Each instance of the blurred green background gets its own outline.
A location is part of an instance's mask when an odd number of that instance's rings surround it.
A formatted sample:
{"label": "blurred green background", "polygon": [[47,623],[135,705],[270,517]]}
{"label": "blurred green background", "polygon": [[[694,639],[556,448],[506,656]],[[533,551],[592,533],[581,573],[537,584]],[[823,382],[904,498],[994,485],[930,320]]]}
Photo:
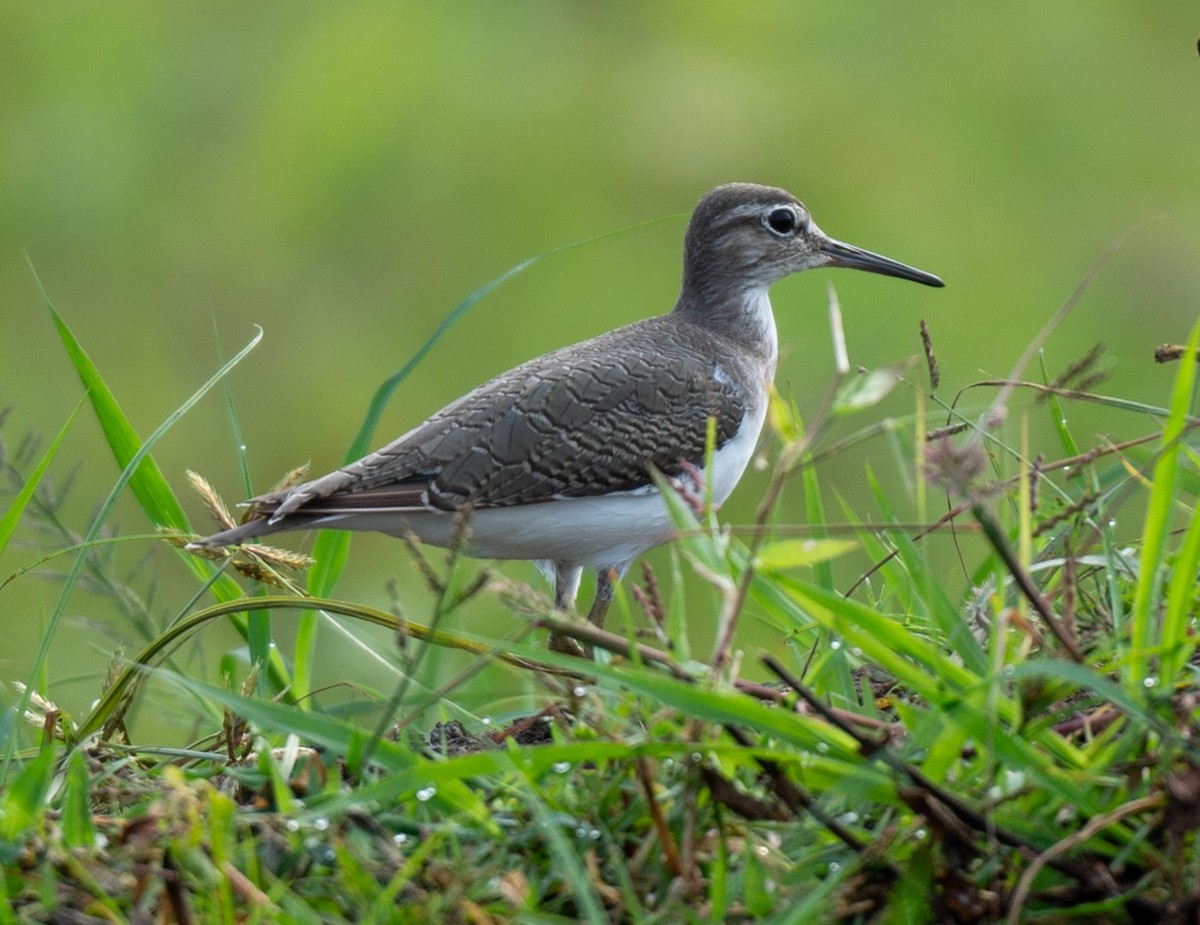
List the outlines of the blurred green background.
{"label": "blurred green background", "polygon": [[[484,379],[528,357],[672,306],[686,214],[707,188],[735,179],[782,185],[802,197],[827,233],[943,275],[942,292],[864,274],[822,270],[788,279],[773,290],[783,353],[777,384],[810,413],[832,370],[825,287],[837,284],[853,362],[869,367],[919,354],[918,319],[927,318],[939,352],[945,397],[972,380],[1004,373],[1115,237],[1133,231],[1047,346],[1047,364],[1059,370],[1099,340],[1107,345],[1108,393],[1163,403],[1172,372],[1150,362],[1155,344],[1185,339],[1200,296],[1200,17],[1195,3],[826,4],[787,2],[516,2],[172,5],[11,2],[0,13],[0,403],[12,407],[3,434],[11,450],[25,433],[54,434],[82,393],[38,297],[28,259],[141,433],[146,436],[261,325],[266,338],[229,379],[256,490],[305,459],[319,472],[339,463],[376,385],[404,362],[461,299],[526,256],[667,214],[678,217],[548,259],[488,296],[437,346],[389,407],[377,443],[390,438]],[[115,637],[140,642],[107,598],[79,589],[49,661],[50,693],[75,712],[92,700]],[[227,407],[216,391],[169,433],[154,454],[200,526],[208,520],[185,486],[185,469],[200,470],[232,500],[244,494]],[[5,645],[0,678],[25,680],[35,640],[58,595],[62,558],[0,590]],[[408,615],[423,620],[428,600],[398,543],[381,537],[356,537],[340,595],[386,607],[385,580],[395,574]],[[51,472],[57,484],[79,464],[65,517],[80,534],[118,473],[86,409]],[[171,619],[195,589],[173,551],[150,541],[117,554],[159,620]],[[1152,428],[1148,420],[1081,408],[1070,411],[1080,440],[1133,437]],[[322,668],[330,678],[388,685],[359,652],[326,632]],[[841,459],[821,476],[869,514],[862,464]],[[722,513],[728,523],[749,522],[767,477],[751,473]],[[205,672],[236,638],[214,630],[185,664]],[[0,578],[38,558],[36,547],[20,544],[0,560]],[[145,532],[144,517],[128,503],[113,523],[119,533]],[[903,389],[873,415],[908,415],[914,396]],[[802,521],[802,498],[790,492],[784,519]],[[880,441],[862,448],[864,459],[887,454]],[[506,573],[527,580],[533,570],[516,563]]]}

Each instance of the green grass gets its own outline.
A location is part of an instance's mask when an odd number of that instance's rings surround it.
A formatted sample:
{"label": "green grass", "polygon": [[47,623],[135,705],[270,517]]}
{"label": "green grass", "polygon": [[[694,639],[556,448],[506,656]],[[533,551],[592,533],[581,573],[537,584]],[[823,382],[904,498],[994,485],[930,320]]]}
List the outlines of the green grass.
{"label": "green grass", "polygon": [[[1149,408],[1096,392],[1085,363],[1057,380],[994,383],[1010,414],[967,416],[932,388],[911,384],[906,367],[837,378],[812,422],[778,399],[772,409],[774,476],[754,526],[732,531],[698,500],[669,496],[679,528],[674,576],[643,575],[607,634],[561,620],[534,590],[465,569],[458,555],[417,560],[436,601],[427,621],[335,597],[336,568],[317,571],[321,597],[308,597],[279,554],[245,552],[218,562],[183,555],[196,582],[165,631],[146,626],[142,650],[119,660],[86,716],[60,712],[45,655],[82,578],[117,595],[118,581],[105,579],[106,513],[128,486],[152,527],[172,528],[172,539],[191,530],[173,489],[152,462],[154,442],[253,345],[236,356],[144,442],[135,434],[92,360],[46,302],[122,474],[78,545],[63,541],[47,555],[68,557],[41,648],[5,718],[0,817],[0,922],[81,920],[211,922],[1089,922],[1192,921],[1200,898],[1195,832],[1200,803],[1194,639],[1200,547],[1193,335],[1163,408]],[[374,692],[370,714],[351,712],[310,686],[321,651],[313,641],[318,613],[393,632],[395,689]],[[5,584],[33,580],[37,563],[9,540],[17,525],[53,527],[56,511],[43,482],[58,463],[62,433],[40,458],[4,457],[14,500],[0,522]],[[866,438],[889,441],[897,473],[864,472],[876,509],[828,515],[816,460],[854,466],[854,448]],[[455,697],[480,670],[525,678],[544,711],[485,725]],[[126,723],[151,681],[198,714],[187,746],[139,740]],[[173,661],[180,647],[228,621],[246,640],[246,659],[222,658],[225,684],[201,681]],[[1146,425],[1139,440],[1088,443],[1066,428],[1063,404],[1088,400]],[[526,631],[504,636],[447,629],[446,618],[478,599],[526,617]],[[900,427],[871,420],[874,404],[891,389],[909,387],[915,413]],[[548,629],[573,634],[601,652],[594,665],[546,651]],[[809,520],[801,533],[778,521],[778,497],[798,484]],[[772,628],[771,652],[740,651],[738,630],[749,619]],[[711,587],[711,613],[669,592],[685,579]],[[718,628],[712,652],[699,653],[686,628],[705,620]],[[836,443],[826,438],[828,422],[853,414],[863,430]],[[1029,446],[1028,423],[1047,415],[1055,446]],[[963,431],[927,441],[933,407]],[[431,685],[423,666],[449,650],[460,658]],[[287,653],[274,634],[284,620],[307,628]],[[1144,510],[1137,537],[1118,539],[1111,524]],[[930,545],[952,532],[958,547],[952,561]],[[317,554],[342,555],[323,540]]]}

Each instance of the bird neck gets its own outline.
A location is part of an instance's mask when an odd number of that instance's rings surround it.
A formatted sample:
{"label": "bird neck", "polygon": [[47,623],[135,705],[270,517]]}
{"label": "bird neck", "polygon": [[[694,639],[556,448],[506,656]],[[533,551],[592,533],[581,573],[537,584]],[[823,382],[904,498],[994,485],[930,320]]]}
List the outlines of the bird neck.
{"label": "bird neck", "polygon": [[741,351],[748,353],[767,367],[769,374],[773,375],[777,359],[778,345],[776,326],[767,286],[760,285],[720,292],[694,288],[686,284],[673,311],[684,320],[714,333],[731,342]]}

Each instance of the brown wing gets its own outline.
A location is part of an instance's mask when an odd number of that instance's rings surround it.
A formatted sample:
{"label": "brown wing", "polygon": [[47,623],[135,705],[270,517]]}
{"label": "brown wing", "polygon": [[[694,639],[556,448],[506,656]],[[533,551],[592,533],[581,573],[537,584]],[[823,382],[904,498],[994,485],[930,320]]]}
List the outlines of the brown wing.
{"label": "brown wing", "polygon": [[[673,336],[671,315],[650,319],[532,360],[472,391],[393,443],[348,466],[282,494],[259,498],[258,510],[276,520],[296,511],[313,512],[346,509],[497,507],[629,490],[646,484],[651,466],[671,476],[680,470],[680,458],[697,463],[703,459],[709,415],[716,417],[718,446],[733,436],[743,420],[751,384],[726,345]],[[714,375],[714,356],[721,357],[723,375]]]}

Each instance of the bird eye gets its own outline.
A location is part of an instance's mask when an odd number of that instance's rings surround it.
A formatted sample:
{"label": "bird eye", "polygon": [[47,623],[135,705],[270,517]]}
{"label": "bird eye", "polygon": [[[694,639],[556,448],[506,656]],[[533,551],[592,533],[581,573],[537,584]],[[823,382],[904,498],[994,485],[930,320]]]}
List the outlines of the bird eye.
{"label": "bird eye", "polygon": [[786,207],[779,207],[770,211],[765,218],[765,223],[772,232],[782,236],[789,236],[795,233],[800,226],[800,218],[794,210]]}

